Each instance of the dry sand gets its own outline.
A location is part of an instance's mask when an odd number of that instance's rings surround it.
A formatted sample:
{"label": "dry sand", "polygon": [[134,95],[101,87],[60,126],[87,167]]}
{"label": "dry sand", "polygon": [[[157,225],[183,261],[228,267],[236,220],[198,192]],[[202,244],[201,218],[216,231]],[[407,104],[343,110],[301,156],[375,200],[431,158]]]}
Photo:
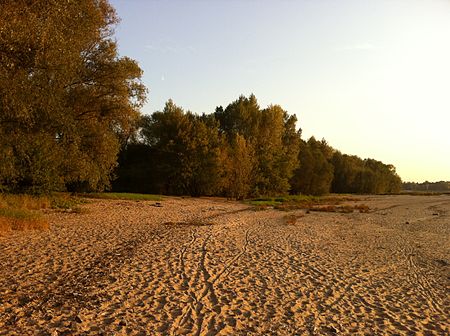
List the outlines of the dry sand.
{"label": "dry sand", "polygon": [[[19,232],[0,238],[0,335],[335,335],[449,335],[450,234],[450,196],[372,196],[360,200],[372,209],[369,213],[306,213],[302,210],[287,213],[275,210],[255,211],[247,205],[215,199],[188,199],[166,198],[158,208],[151,202],[119,201],[95,201],[84,206],[85,214],[49,212],[50,230],[42,232]],[[285,220],[291,214],[299,216],[295,222]]]}

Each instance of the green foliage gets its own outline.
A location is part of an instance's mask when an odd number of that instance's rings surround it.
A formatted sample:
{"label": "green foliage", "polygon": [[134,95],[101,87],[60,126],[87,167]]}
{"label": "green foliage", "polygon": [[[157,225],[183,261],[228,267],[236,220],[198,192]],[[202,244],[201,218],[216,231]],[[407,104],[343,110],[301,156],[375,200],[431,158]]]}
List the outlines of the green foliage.
{"label": "green foliage", "polygon": [[294,175],[291,179],[291,192],[296,194],[299,193],[310,195],[321,195],[329,193],[333,176],[333,166],[327,159],[330,155],[331,147],[328,146],[324,140],[318,142],[313,136],[306,142],[302,141],[300,147],[299,158],[300,166],[295,170]]}
{"label": "green foliage", "polygon": [[150,147],[157,163],[151,171],[157,176],[156,184],[153,189],[158,193],[183,195],[187,194],[195,196],[206,195],[213,195],[219,192],[221,185],[222,168],[221,161],[221,152],[223,148],[223,139],[214,123],[205,116],[197,116],[189,112],[185,113],[182,108],[178,107],[170,99],[162,112],[154,112],[150,117],[143,117],[141,136],[145,144]]}
{"label": "green foliage", "polygon": [[289,180],[297,164],[298,144],[301,133],[296,131],[296,116],[290,116],[279,105],[272,105],[262,110],[260,109],[255,96],[251,94],[249,98],[242,96],[237,100],[228,105],[224,111],[221,107],[216,109],[215,116],[219,123],[220,131],[227,136],[228,141],[232,144],[234,138],[238,135],[245,139],[248,153],[255,157],[250,160],[255,162],[249,192],[254,195],[269,195],[279,193],[285,193],[290,189]]}
{"label": "green foliage", "polygon": [[[270,207],[280,210],[288,211],[291,210],[303,209],[321,211],[327,211],[324,209],[342,209],[335,206],[347,201],[357,201],[357,199],[349,196],[322,196],[300,195],[286,195],[288,196],[276,197],[268,197],[252,199],[245,202],[248,204],[254,206],[260,209],[264,209]],[[352,207],[352,209],[359,209],[358,205]]]}
{"label": "green foliage", "polygon": [[253,94],[247,98],[242,95],[235,101],[228,105],[225,110],[221,107],[216,108],[215,117],[219,123],[220,130],[229,136],[235,134],[240,134],[247,140],[253,142],[257,136],[261,117],[261,111],[256,98]]}
{"label": "green foliage", "polygon": [[0,217],[4,217],[23,220],[30,220],[41,219],[42,215],[39,213],[34,211],[30,211],[25,209],[9,208],[0,208]]}
{"label": "green foliage", "polygon": [[75,210],[79,209],[79,206],[83,204],[87,203],[85,199],[67,194],[68,193],[54,193],[49,196],[48,197],[50,201],[51,207],[52,209],[67,210]]}
{"label": "green foliage", "polygon": [[217,107],[215,114],[198,116],[190,112],[186,112],[169,100],[163,110],[141,118],[139,135],[134,137],[135,142],[127,144],[120,156],[118,173],[119,177],[114,186],[114,190],[162,194],[193,195],[220,195],[236,199],[242,199],[252,196],[285,194],[289,191],[294,194],[321,195],[331,192],[340,193],[385,193],[398,192],[401,181],[392,165],[387,165],[372,159],[363,160],[356,156],[343,155],[334,149],[324,140],[318,141],[312,136],[307,142],[300,139],[301,131],[296,129],[296,117],[291,116],[278,105],[271,105],[264,109],[260,109],[255,96],[251,94],[249,98],[242,96],[225,108]]}
{"label": "green foliage", "polygon": [[243,136],[237,134],[230,137],[228,144],[224,152],[223,165],[224,170],[223,187],[224,192],[227,197],[242,200],[250,193],[252,186],[252,176],[256,167],[255,157],[253,148],[251,145]]}
{"label": "green foliage", "polygon": [[372,159],[367,159],[363,160],[356,156],[351,156],[343,154],[329,146],[325,140],[318,141],[311,137],[307,142],[301,141],[299,157],[300,164],[291,180],[291,192],[316,195],[322,195],[330,192],[337,193],[360,193],[371,194],[394,193],[399,192],[401,185],[401,180],[395,171],[395,167]]}
{"label": "green foliage", "polygon": [[125,57],[118,58],[116,43],[112,38],[113,26],[117,21],[115,12],[106,0],[68,1],[29,1],[19,0],[0,2],[0,102],[0,187],[4,190],[38,193],[68,187],[73,190],[80,188],[98,190],[108,186],[112,171],[115,166],[119,146],[130,136],[138,116],[138,110],[145,98],[145,89],[140,81],[142,72],[135,61]]}
{"label": "green foliage", "polygon": [[339,193],[362,193],[371,194],[398,193],[401,188],[401,178],[396,174],[394,166],[385,164],[379,161],[368,159],[363,160],[356,156],[343,155],[339,152],[335,152],[331,160],[335,170],[332,185],[332,191]]}

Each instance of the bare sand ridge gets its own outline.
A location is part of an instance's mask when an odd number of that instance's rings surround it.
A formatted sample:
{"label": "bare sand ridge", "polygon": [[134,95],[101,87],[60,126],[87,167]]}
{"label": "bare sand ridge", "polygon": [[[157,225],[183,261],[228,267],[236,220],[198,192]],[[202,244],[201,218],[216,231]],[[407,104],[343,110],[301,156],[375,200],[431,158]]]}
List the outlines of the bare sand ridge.
{"label": "bare sand ridge", "polygon": [[375,196],[361,198],[372,210],[368,213],[329,213],[297,211],[287,213],[275,210],[257,211],[244,204],[211,199],[165,199],[159,208],[152,202],[116,201],[97,201],[83,206],[86,214],[48,213],[51,229],[43,232],[19,232],[0,238],[0,335],[345,335],[449,335],[450,235],[450,196]]}

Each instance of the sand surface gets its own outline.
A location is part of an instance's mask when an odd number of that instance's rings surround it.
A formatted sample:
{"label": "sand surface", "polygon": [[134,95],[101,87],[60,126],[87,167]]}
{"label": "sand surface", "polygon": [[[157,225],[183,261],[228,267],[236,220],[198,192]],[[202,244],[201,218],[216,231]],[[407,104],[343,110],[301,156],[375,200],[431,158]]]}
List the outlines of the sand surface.
{"label": "sand surface", "polygon": [[165,198],[158,208],[151,202],[97,200],[83,206],[82,214],[51,212],[47,214],[52,228],[44,232],[18,232],[0,238],[0,335],[358,335],[449,335],[450,235],[450,196],[371,196],[359,198],[372,209],[369,213],[335,213],[273,210],[257,211],[245,204],[215,199],[195,199]]}

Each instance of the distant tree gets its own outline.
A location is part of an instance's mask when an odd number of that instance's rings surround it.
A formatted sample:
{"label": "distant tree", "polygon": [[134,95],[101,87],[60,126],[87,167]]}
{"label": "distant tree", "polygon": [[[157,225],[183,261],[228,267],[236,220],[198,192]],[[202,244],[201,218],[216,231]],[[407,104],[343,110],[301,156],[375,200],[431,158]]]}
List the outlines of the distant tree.
{"label": "distant tree", "polygon": [[332,156],[332,161],[334,168],[334,176],[332,184],[332,191],[338,193],[364,193],[368,194],[395,193],[400,191],[401,187],[401,178],[396,174],[394,165],[387,165],[379,161],[372,159],[367,159],[363,160],[356,156],[350,156],[337,152]]}
{"label": "distant tree", "polygon": [[210,195],[217,195],[222,188],[223,165],[222,160],[222,152],[225,147],[224,139],[219,134],[218,127],[208,127],[207,122],[200,117],[188,114],[192,121],[193,125],[192,132],[190,136],[191,140],[186,163],[190,170],[190,176],[187,176],[188,183],[187,188],[188,193],[193,196]]}
{"label": "distant tree", "polygon": [[362,159],[358,157],[353,155],[342,154],[338,151],[333,154],[331,161],[334,168],[334,175],[332,183],[332,192],[339,193],[356,193],[361,192],[360,178],[358,177],[364,169],[364,164]]}
{"label": "distant tree", "polygon": [[299,151],[298,158],[299,164],[290,180],[291,189],[291,193],[296,194],[311,194],[312,185],[311,187],[315,166],[314,158],[312,152],[307,144],[304,140],[301,140],[299,147]]}
{"label": "distant tree", "polygon": [[413,182],[406,182],[402,183],[402,188],[403,190],[412,191],[429,191],[442,192],[446,192],[450,191],[450,181],[444,181],[432,182],[426,181],[421,183]]}
{"label": "distant tree", "polygon": [[114,24],[118,21],[115,12],[106,0],[65,1],[54,0],[42,1],[0,1],[0,151],[3,158],[0,162],[0,184],[9,189],[38,192],[67,186],[73,190],[82,187],[93,190],[107,187],[114,167],[121,140],[127,137],[139,115],[138,110],[145,99],[145,89],[140,80],[142,72],[136,62],[126,57],[118,57],[116,44],[112,37]]}

